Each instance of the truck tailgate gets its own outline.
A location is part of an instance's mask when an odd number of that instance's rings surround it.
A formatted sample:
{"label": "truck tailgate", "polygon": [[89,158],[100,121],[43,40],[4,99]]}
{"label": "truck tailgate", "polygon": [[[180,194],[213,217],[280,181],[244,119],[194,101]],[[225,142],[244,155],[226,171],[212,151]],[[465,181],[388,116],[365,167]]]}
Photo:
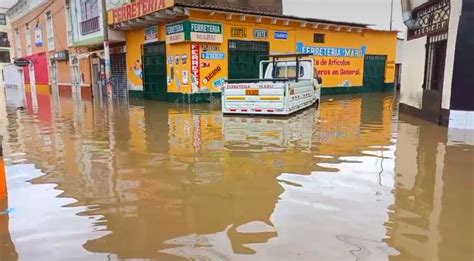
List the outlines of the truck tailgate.
{"label": "truck tailgate", "polygon": [[271,113],[276,113],[284,111],[285,93],[285,84],[283,83],[262,82],[262,83],[227,84],[224,86],[222,98],[222,108],[224,113],[246,113],[250,114]]}

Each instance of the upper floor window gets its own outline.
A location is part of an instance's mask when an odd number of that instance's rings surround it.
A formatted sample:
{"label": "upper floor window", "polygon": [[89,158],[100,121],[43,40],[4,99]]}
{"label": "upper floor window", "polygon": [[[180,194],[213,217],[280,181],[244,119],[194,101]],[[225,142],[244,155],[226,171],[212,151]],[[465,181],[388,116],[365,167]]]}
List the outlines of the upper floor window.
{"label": "upper floor window", "polygon": [[48,45],[48,50],[50,50],[50,51],[55,49],[54,34],[54,28],[52,15],[50,11],[49,10],[46,14],[46,26]]}
{"label": "upper floor window", "polygon": [[316,43],[325,43],[325,34],[323,34],[315,33],[313,37],[313,42]]}
{"label": "upper floor window", "polygon": [[10,55],[9,51],[0,51],[0,63],[9,63],[11,62]]}
{"label": "upper floor window", "polygon": [[84,21],[94,18],[99,16],[99,13],[98,0],[80,0],[81,12],[81,20]]}
{"label": "upper floor window", "polygon": [[99,11],[98,8],[98,0],[82,0],[80,1],[81,5],[81,34],[84,35],[100,31]]}
{"label": "upper floor window", "polygon": [[0,13],[0,25],[6,25],[6,15],[4,13]]}
{"label": "upper floor window", "polygon": [[8,34],[5,32],[0,32],[0,47],[10,47],[10,43],[8,39]]}

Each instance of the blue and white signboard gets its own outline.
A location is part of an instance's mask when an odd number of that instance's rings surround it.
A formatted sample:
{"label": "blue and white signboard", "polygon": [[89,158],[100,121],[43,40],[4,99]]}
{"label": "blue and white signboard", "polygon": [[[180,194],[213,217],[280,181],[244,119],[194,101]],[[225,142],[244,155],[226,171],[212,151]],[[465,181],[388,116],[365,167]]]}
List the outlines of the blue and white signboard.
{"label": "blue and white signboard", "polygon": [[296,50],[298,53],[309,54],[316,56],[331,57],[349,57],[360,58],[364,56],[367,52],[367,46],[364,45],[359,48],[350,48],[336,47],[314,46],[307,46],[302,42],[298,42]]}
{"label": "blue and white signboard", "polygon": [[43,46],[43,42],[42,35],[41,27],[39,25],[35,28],[34,32],[35,36],[35,45],[36,47],[40,47]]}
{"label": "blue and white signboard", "polygon": [[276,31],[274,35],[274,38],[277,39],[281,39],[285,40],[288,39],[288,32],[284,31]]}
{"label": "blue and white signboard", "polygon": [[216,60],[223,60],[225,58],[225,54],[220,52],[203,52],[201,55],[201,59]]}

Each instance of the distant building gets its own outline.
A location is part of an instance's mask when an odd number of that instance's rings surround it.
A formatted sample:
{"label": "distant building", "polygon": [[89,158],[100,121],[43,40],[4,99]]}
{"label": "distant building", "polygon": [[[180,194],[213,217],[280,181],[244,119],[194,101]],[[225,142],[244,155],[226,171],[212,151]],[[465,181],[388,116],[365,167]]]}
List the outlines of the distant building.
{"label": "distant building", "polygon": [[[102,1],[98,0],[69,0],[68,11],[73,25],[71,31],[72,44],[77,53],[71,56],[71,66],[82,67],[75,64],[83,64],[88,67],[89,71],[88,76],[90,79],[92,90],[95,95],[99,95],[102,85],[101,81],[105,76],[105,71],[104,32],[104,18],[102,15]],[[125,35],[123,32],[114,30],[107,28],[108,39],[111,53],[110,57],[111,61],[111,80],[113,83],[115,94],[126,95],[127,91],[127,71],[125,55],[126,51],[125,46]],[[129,2],[129,0],[105,0],[107,10]],[[74,73],[78,69],[73,69]]]}
{"label": "distant building", "polygon": [[[24,80],[25,86],[27,93],[36,92],[45,95],[62,88],[66,88],[69,94],[74,91],[82,91],[74,88],[90,84],[87,78],[78,76],[81,80],[74,81],[69,59],[71,54],[75,52],[72,46],[72,42],[70,37],[71,23],[70,18],[67,14],[66,1],[38,0],[19,0],[8,10],[7,14],[11,21],[13,37],[12,41],[15,53],[15,59],[25,59],[30,61],[31,65],[23,68]],[[78,83],[77,87],[74,82]]]}
{"label": "distant building", "polygon": [[400,112],[408,113],[451,128],[460,129],[474,129],[474,54],[473,50],[474,46],[473,28],[474,22],[474,6],[471,0],[402,0],[404,21],[408,28],[407,40],[404,47],[404,60],[402,74],[400,101]]}
{"label": "distant building", "polygon": [[[102,91],[101,86],[101,81],[104,77],[104,20],[102,14],[102,0],[67,0],[63,1],[45,0],[20,0],[8,10],[7,15],[12,20],[13,42],[16,59],[23,58],[34,62],[34,67],[24,71],[27,92],[29,91],[31,80],[30,73],[34,74],[36,88],[39,92],[50,93],[57,90],[61,96],[68,96],[75,92],[81,94],[83,98],[90,98]],[[112,53],[112,71],[118,91],[127,91],[127,87],[124,43],[125,39],[123,32],[107,29]],[[108,7],[112,8],[127,1],[106,0]]]}
{"label": "distant building", "polygon": [[365,24],[281,15],[281,1],[242,1],[230,0],[224,1],[170,0],[150,1],[133,2],[119,6],[108,11],[108,24],[110,28],[124,32],[126,37],[126,55],[127,77],[130,96],[166,101],[181,102],[207,102],[213,97],[220,97],[221,88],[229,78],[233,80],[259,78],[259,63],[268,54],[297,53],[309,54],[315,61],[318,72],[323,79],[322,94],[366,92],[393,90],[396,65],[397,32],[377,30],[372,29]]}
{"label": "distant building", "polygon": [[11,63],[13,56],[11,45],[11,28],[9,19],[6,14],[8,9],[0,6],[0,83],[4,83],[3,66],[5,64]]}

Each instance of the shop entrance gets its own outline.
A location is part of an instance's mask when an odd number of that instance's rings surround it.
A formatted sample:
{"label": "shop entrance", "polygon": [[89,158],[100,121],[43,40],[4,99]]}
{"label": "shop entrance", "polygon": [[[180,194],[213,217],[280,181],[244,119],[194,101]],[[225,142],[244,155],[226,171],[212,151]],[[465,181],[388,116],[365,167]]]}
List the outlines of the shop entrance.
{"label": "shop entrance", "polygon": [[114,93],[115,95],[122,96],[126,96],[128,93],[127,85],[126,66],[126,53],[122,52],[116,53],[110,53],[111,69],[111,77]]}
{"label": "shop entrance", "polygon": [[[143,45],[142,51],[143,71],[143,75],[144,95],[146,99],[164,100],[166,99],[167,89],[167,82],[166,55],[166,51],[165,42],[156,42]],[[136,64],[135,66],[141,66]]]}
{"label": "shop entrance", "polygon": [[422,101],[422,112],[427,120],[439,123],[442,119],[442,99],[444,80],[444,75],[447,45],[447,33],[428,37],[428,42],[426,50],[426,58],[423,96]]}
{"label": "shop entrance", "polygon": [[369,89],[370,91],[374,91],[383,90],[384,86],[385,79],[385,75],[386,61],[387,57],[383,55],[365,55],[364,66],[364,81],[363,83],[365,88]]}
{"label": "shop entrance", "polygon": [[229,55],[228,57],[229,79],[235,80],[236,79],[253,79],[259,77],[259,65],[260,61],[266,58],[261,56],[269,55],[269,43],[260,41],[248,41],[230,40],[229,43]]}

